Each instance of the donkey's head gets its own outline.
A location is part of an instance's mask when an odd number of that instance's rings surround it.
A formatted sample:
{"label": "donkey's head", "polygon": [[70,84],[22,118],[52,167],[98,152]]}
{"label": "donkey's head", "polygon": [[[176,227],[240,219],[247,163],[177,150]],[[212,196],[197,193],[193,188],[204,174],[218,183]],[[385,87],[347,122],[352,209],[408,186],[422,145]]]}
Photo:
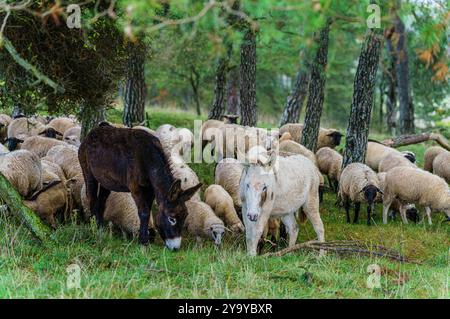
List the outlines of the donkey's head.
{"label": "donkey's head", "polygon": [[170,188],[167,200],[159,204],[159,211],[156,220],[156,225],[161,236],[165,243],[166,247],[172,250],[178,250],[181,244],[182,232],[187,212],[185,202],[191,198],[198,190],[202,185],[201,183],[182,191],[181,185],[181,181],[177,179]]}

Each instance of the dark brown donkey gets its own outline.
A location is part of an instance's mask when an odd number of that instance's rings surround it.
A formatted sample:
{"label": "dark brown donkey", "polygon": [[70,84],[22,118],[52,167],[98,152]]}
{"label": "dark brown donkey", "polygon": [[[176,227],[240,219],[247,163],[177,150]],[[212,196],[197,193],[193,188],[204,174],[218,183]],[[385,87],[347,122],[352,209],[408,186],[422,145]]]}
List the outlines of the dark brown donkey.
{"label": "dark brown donkey", "polygon": [[80,146],[78,154],[85,180],[87,197],[92,214],[96,216],[98,226],[102,225],[105,203],[111,191],[118,192],[131,192],[137,207],[140,220],[140,228],[139,239],[141,244],[148,244],[149,240],[148,226],[150,215],[150,210],[155,197],[158,205],[158,213],[156,219],[156,226],[167,247],[172,250],[179,249],[181,242],[181,234],[187,212],[185,204],[200,187],[200,184],[183,191],[180,180],[175,180],[170,170],[169,164],[158,138],[142,130],[123,128],[116,128],[107,124],[103,123],[91,131]]}

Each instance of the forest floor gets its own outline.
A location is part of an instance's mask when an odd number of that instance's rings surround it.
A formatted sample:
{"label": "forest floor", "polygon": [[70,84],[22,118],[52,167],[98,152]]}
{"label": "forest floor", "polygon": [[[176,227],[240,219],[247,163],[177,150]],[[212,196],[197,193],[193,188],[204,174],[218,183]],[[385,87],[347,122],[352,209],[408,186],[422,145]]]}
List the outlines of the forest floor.
{"label": "forest floor", "polygon": [[[403,225],[399,219],[384,226],[381,221],[381,206],[377,204],[372,227],[366,226],[363,213],[358,224],[346,224],[344,211],[335,205],[337,195],[327,192],[320,208],[327,240],[361,240],[369,245],[380,244],[397,250],[416,263],[400,263],[383,258],[355,256],[340,256],[330,253],[320,259],[315,252],[299,251],[283,257],[247,257],[245,251],[245,241],[243,236],[236,237],[226,236],[222,247],[218,250],[211,242],[205,242],[202,247],[198,246],[193,238],[184,237],[181,251],[173,253],[164,248],[160,238],[148,247],[140,247],[137,242],[109,229],[97,230],[95,223],[81,224],[74,220],[58,227],[54,234],[54,243],[46,247],[40,246],[17,219],[4,213],[0,213],[0,298],[7,298],[449,298],[450,252],[450,223],[445,223],[443,214],[434,214],[432,227],[425,223]],[[177,126],[192,127],[194,115],[182,112],[160,111],[149,111],[151,129],[168,122]],[[200,179],[205,185],[212,184],[214,177],[214,164],[192,164]],[[369,288],[367,284],[369,277],[368,266],[373,264],[380,265],[380,288]],[[81,268],[80,288],[70,288],[67,283],[73,263]],[[315,234],[307,221],[300,227],[299,242],[315,239]],[[418,155],[419,165],[423,163],[424,144],[410,147]],[[109,114],[112,121],[120,122],[120,112],[114,111]]]}

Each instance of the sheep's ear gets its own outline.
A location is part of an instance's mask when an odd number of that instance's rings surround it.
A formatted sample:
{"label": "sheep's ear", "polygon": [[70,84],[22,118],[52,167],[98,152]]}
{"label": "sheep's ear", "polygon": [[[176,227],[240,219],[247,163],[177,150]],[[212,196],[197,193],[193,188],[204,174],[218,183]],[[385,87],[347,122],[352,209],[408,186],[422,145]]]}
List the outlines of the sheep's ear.
{"label": "sheep's ear", "polygon": [[181,202],[185,202],[189,200],[200,188],[202,185],[202,183],[200,183],[196,185],[183,191],[182,192],[178,198],[178,201]]}
{"label": "sheep's ear", "polygon": [[171,186],[169,190],[168,197],[171,202],[175,202],[178,198],[182,190],[181,187],[181,180],[177,179],[176,179]]}

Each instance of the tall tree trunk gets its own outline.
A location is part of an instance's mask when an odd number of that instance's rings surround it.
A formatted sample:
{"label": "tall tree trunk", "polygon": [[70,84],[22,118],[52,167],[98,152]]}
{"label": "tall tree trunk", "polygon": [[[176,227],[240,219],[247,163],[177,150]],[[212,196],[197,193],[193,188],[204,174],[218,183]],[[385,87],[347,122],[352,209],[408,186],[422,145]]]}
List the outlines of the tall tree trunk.
{"label": "tall tree trunk", "polygon": [[195,102],[196,104],[196,109],[197,115],[201,115],[200,99],[199,92],[200,75],[199,74],[196,70],[194,66],[191,67],[191,72],[189,80],[190,80],[191,85]]}
{"label": "tall tree trunk", "polygon": [[374,27],[367,32],[360,56],[354,82],[354,89],[349,122],[346,134],[346,142],[343,161],[343,168],[349,164],[357,162],[363,163],[365,159],[370,124],[371,112],[374,100],[374,96],[376,77],[383,38],[382,37],[382,30]]}
{"label": "tall tree trunk", "polygon": [[145,68],[146,49],[145,45],[139,42],[134,43],[129,43],[127,48],[128,54],[128,61],[127,74],[124,92],[124,103],[123,122],[126,126],[131,127],[143,122],[145,118],[145,102],[146,96],[145,73]]}
{"label": "tall tree trunk", "polygon": [[23,204],[22,198],[19,193],[15,190],[7,179],[0,172],[0,197],[1,201],[7,205],[9,211],[18,216],[20,219],[30,231],[33,236],[45,244],[50,238],[51,231],[49,227],[43,223],[36,213]]}
{"label": "tall tree trunk", "polygon": [[299,70],[297,74],[296,79],[295,85],[287,99],[283,113],[280,120],[280,127],[285,124],[290,123],[297,123],[299,120],[303,104],[308,92],[308,89],[310,77],[309,71],[307,68],[303,70]]}
{"label": "tall tree trunk", "polygon": [[240,76],[241,81],[240,86],[241,108],[241,125],[252,126],[256,126],[257,122],[256,88],[256,61],[257,57],[256,52],[256,31],[252,30],[250,26],[248,26],[241,45],[241,53]]}
{"label": "tall tree trunk", "polygon": [[392,36],[394,30],[392,28],[386,37],[386,49],[388,53],[389,60],[389,64],[386,75],[388,82],[388,86],[386,106],[387,106],[386,123],[389,131],[391,135],[396,135],[397,119],[396,121],[397,113],[396,107],[397,103],[397,90],[396,92],[397,84],[397,77],[396,72],[397,56],[396,51],[393,45]]}
{"label": "tall tree trunk", "polygon": [[90,107],[85,103],[81,108],[79,115],[79,119],[82,125],[81,132],[81,141],[83,141],[90,131],[93,128],[106,119],[106,111],[105,107]]}
{"label": "tall tree trunk", "polygon": [[307,103],[305,122],[302,134],[301,144],[314,152],[316,149],[320,125],[320,121],[323,107],[324,93],[326,78],[325,70],[327,63],[329,32],[331,21],[329,18],[326,23],[326,24],[320,32],[315,34],[315,41],[317,44],[317,52],[311,66],[311,75],[309,87],[309,95]]}
{"label": "tall tree trunk", "polygon": [[404,24],[398,15],[395,18],[395,32],[398,38],[396,47],[397,55],[396,74],[397,72],[397,82],[399,99],[400,117],[399,119],[400,123],[400,134],[411,134],[415,132],[414,119],[414,108],[411,96],[409,80],[409,67],[407,42]]}
{"label": "tall tree trunk", "polygon": [[230,71],[227,86],[227,104],[226,113],[230,115],[239,115],[240,103],[240,96],[239,92],[240,82],[240,68],[237,66]]}

